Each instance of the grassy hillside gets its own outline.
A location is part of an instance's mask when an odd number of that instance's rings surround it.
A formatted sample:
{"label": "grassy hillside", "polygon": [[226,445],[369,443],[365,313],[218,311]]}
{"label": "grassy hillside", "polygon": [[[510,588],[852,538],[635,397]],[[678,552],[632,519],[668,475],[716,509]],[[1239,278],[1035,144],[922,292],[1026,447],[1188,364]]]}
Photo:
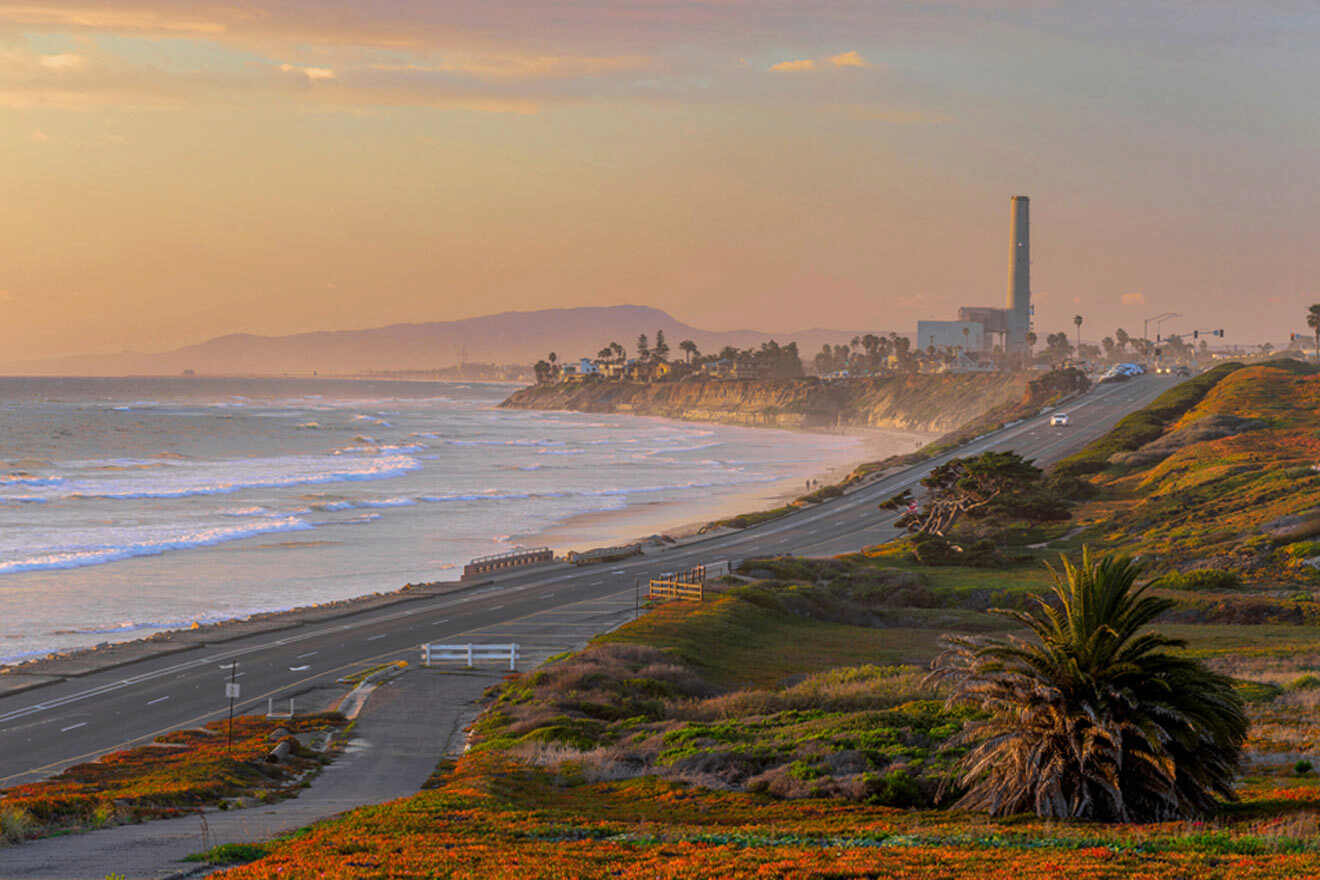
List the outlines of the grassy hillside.
{"label": "grassy hillside", "polygon": [[946,808],[958,788],[949,771],[966,711],[949,709],[923,674],[943,631],[986,632],[1004,626],[982,610],[1044,588],[1049,576],[1036,559],[997,572],[953,567],[921,571],[890,552],[828,560],[754,560],[743,566],[763,579],[735,586],[703,604],[668,604],[531,674],[513,676],[492,692],[468,754],[436,774],[434,788],[408,799],[354,812],[264,849],[265,859],[221,875],[231,880],[262,877],[710,877],[1087,878],[1292,877],[1320,872],[1320,780],[1296,763],[1318,745],[1312,714],[1320,695],[1320,632],[1308,626],[1177,624],[1191,651],[1239,680],[1252,714],[1251,763],[1238,784],[1239,801],[1210,822],[1113,825],[991,818]]}
{"label": "grassy hillside", "polygon": [[1279,588],[1320,582],[1308,561],[1320,556],[1320,470],[1320,374],[1312,367],[1288,361],[1262,366],[1225,365],[1171,390],[1149,407],[1122,420],[1115,431],[1054,469],[1059,474],[1085,474],[1099,494],[1078,513],[1092,543],[1146,555],[1168,570],[1227,569],[1253,583]]}

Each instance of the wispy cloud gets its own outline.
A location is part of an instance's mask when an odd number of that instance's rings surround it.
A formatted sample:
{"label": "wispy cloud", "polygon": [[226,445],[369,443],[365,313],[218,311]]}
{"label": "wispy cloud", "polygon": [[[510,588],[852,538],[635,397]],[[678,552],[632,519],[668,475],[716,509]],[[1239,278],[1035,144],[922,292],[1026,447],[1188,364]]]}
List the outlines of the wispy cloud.
{"label": "wispy cloud", "polygon": [[83,56],[71,53],[40,55],[39,63],[41,67],[51,70],[60,71],[76,70],[85,66],[86,60]]}
{"label": "wispy cloud", "polygon": [[650,59],[640,56],[603,57],[562,55],[523,55],[507,54],[490,56],[469,56],[426,63],[400,64],[374,64],[371,69],[385,72],[450,73],[489,79],[529,79],[591,76],[611,72],[643,69],[650,64]]}
{"label": "wispy cloud", "polygon": [[283,72],[300,74],[312,81],[336,79],[336,75],[333,69],[321,67],[311,67],[297,66],[287,63],[283,63],[278,68]]}
{"label": "wispy cloud", "polygon": [[804,72],[816,70],[816,62],[811,59],[803,59],[780,62],[770,67],[771,72]]}
{"label": "wispy cloud", "polygon": [[[229,30],[226,21],[182,12],[162,4],[155,8],[147,4],[137,4],[137,8],[113,8],[109,3],[6,3],[0,2],[0,21],[21,25],[51,28],[103,31],[219,35]],[[231,7],[224,13],[232,19],[252,20],[256,15]]]}

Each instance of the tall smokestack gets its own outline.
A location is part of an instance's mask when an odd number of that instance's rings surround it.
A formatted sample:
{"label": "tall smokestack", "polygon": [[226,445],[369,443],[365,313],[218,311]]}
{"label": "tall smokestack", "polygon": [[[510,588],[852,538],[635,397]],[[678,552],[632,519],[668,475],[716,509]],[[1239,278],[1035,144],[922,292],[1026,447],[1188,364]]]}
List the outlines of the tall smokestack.
{"label": "tall smokestack", "polygon": [[1026,334],[1030,328],[1030,250],[1029,197],[1015,195],[1012,199],[1010,274],[1006,306],[1008,311],[1006,348],[1007,352],[1024,352],[1026,348]]}

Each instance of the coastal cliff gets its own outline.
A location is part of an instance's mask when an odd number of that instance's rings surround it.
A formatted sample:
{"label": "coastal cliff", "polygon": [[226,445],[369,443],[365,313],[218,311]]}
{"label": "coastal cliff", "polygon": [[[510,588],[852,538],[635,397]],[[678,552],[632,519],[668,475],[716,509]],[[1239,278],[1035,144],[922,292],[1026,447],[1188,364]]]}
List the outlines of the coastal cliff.
{"label": "coastal cliff", "polygon": [[642,383],[611,381],[587,381],[536,385],[518,391],[500,405],[510,408],[632,414],[750,426],[811,429],[843,427],[867,427],[943,433],[951,431],[993,411],[1040,400],[1052,395],[1056,389],[1039,388],[1041,381],[1025,373],[909,374],[825,382],[818,379],[685,381],[668,383]]}

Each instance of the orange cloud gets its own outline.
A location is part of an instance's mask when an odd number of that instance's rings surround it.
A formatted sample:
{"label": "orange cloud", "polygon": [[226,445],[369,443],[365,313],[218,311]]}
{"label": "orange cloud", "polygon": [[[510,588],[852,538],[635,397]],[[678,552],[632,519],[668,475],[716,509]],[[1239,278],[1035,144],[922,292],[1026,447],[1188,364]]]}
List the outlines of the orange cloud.
{"label": "orange cloud", "polygon": [[1121,295],[1121,303],[1124,305],[1146,305],[1146,299],[1143,293],[1135,292]]}
{"label": "orange cloud", "polygon": [[798,72],[811,71],[816,68],[816,62],[811,59],[798,60],[781,62],[774,65],[769,69],[774,72]]}
{"label": "orange cloud", "polygon": [[836,67],[868,68],[872,65],[856,51],[847,52],[830,57],[829,62]]}

